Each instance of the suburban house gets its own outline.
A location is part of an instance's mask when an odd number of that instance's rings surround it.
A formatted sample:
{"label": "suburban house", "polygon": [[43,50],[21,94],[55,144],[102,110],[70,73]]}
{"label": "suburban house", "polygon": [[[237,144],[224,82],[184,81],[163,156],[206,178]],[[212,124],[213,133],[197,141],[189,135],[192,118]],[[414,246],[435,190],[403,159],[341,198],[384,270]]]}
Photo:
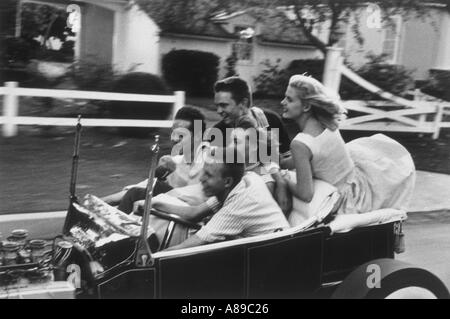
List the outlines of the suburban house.
{"label": "suburban house", "polygon": [[[125,71],[134,66],[135,70],[161,74],[161,57],[173,49],[189,49],[211,52],[221,57],[220,76],[225,74],[226,59],[234,53],[237,57],[236,72],[251,82],[265,68],[262,63],[268,59],[274,65],[278,59],[281,69],[296,59],[323,58],[323,54],[318,50],[294,27],[286,10],[272,10],[271,13],[259,19],[247,12],[222,13],[211,15],[210,19],[189,23],[185,20],[175,24],[156,23],[149,13],[130,0],[21,0],[23,1],[43,3],[66,8],[70,7],[77,15],[80,26],[76,41],[75,54],[77,59],[95,58],[101,63],[112,63],[118,70]],[[403,65],[414,70],[416,79],[425,79],[428,75],[429,70],[450,70],[450,10],[443,5],[435,4],[426,4],[429,14],[422,18],[395,16],[390,24],[378,21],[373,4],[363,5],[355,16],[360,19],[361,35],[365,40],[363,44],[358,43],[351,30],[352,22],[347,26],[342,39],[339,43],[347,60],[356,65],[364,63],[367,53],[387,53],[392,63]],[[317,36],[326,38],[326,32],[319,30]]]}
{"label": "suburban house", "polygon": [[[161,73],[161,57],[173,49],[188,49],[206,51],[218,55],[221,59],[219,76],[223,76],[225,72],[226,59],[235,52],[237,58],[236,70],[241,76],[252,82],[254,76],[258,75],[264,67],[261,63],[268,59],[274,64],[278,58],[280,67],[284,67],[293,59],[321,58],[322,54],[303,37],[289,27],[291,23],[279,11],[262,21],[245,12],[216,14],[203,24],[187,25],[173,25],[167,28],[160,28],[148,14],[142,10],[132,0],[22,0],[22,2],[32,2],[46,4],[70,10],[77,7],[78,20],[80,24],[76,39],[75,59],[95,59],[100,63],[112,63],[118,70],[125,71],[134,66],[135,70],[159,74]],[[242,31],[249,31],[247,37],[242,37]]]}
{"label": "suburban house", "polygon": [[356,65],[364,64],[366,54],[371,52],[377,55],[384,53],[392,64],[402,65],[409,69],[414,71],[413,75],[419,81],[427,78],[430,70],[450,70],[450,9],[441,4],[426,3],[427,11],[422,17],[403,17],[399,15],[391,17],[390,23],[380,21],[378,15],[376,7],[369,5],[361,8],[355,16],[359,18],[361,35],[364,40],[363,44],[358,43],[351,29],[351,22],[347,27],[344,37],[339,44],[343,49],[348,61]]}
{"label": "suburban house", "polygon": [[254,77],[258,75],[265,67],[263,63],[268,60],[273,64],[278,63],[280,68],[284,68],[293,60],[323,58],[322,53],[312,46],[305,36],[295,30],[290,21],[280,12],[274,12],[260,20],[244,11],[229,14],[225,13],[217,14],[203,24],[197,25],[179,25],[162,30],[160,37],[160,54],[162,55],[172,50],[179,49],[188,49],[212,52],[221,58],[220,77],[225,74],[226,59],[234,54],[237,60],[235,70],[242,77],[252,83]]}
{"label": "suburban house", "polygon": [[[233,52],[237,52],[238,60],[236,69],[239,74],[250,81],[261,72],[264,67],[261,63],[268,59],[273,63],[280,58],[279,67],[286,67],[292,60],[299,59],[324,58],[322,54],[292,24],[292,17],[285,8],[280,8],[279,12],[270,11],[268,16],[258,19],[243,11],[230,14],[223,13],[212,17],[206,24],[194,27],[182,24],[161,30],[160,38],[160,54],[164,54],[173,49],[194,49],[212,52],[222,57],[222,75],[224,71],[225,59]],[[338,45],[342,48],[345,58],[356,67],[364,64],[368,53],[377,55],[386,54],[390,63],[404,66],[413,71],[413,75],[416,80],[425,80],[429,75],[430,70],[450,70],[450,9],[443,4],[431,3],[425,4],[425,14],[418,16],[413,15],[407,16],[398,15],[391,17],[391,21],[382,21],[377,6],[368,3],[361,6],[359,10],[354,14],[353,19],[359,19],[359,29],[364,43],[358,43],[352,28],[356,20],[351,21],[343,30],[343,36]],[[315,30],[315,35],[323,40],[327,39],[327,25]],[[251,30],[254,34],[247,39],[241,36],[243,30]]]}

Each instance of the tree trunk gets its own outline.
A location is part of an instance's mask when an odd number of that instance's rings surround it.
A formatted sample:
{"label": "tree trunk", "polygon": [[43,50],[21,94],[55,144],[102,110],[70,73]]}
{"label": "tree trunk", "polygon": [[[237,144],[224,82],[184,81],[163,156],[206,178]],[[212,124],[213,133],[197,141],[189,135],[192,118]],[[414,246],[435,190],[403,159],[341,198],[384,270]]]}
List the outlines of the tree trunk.
{"label": "tree trunk", "polygon": [[310,42],[324,54],[325,57],[326,53],[326,44],[319,39],[319,38],[312,34],[313,28],[309,28],[305,25],[305,21],[302,17],[299,10],[295,7],[295,14],[296,14],[299,25],[304,34]]}

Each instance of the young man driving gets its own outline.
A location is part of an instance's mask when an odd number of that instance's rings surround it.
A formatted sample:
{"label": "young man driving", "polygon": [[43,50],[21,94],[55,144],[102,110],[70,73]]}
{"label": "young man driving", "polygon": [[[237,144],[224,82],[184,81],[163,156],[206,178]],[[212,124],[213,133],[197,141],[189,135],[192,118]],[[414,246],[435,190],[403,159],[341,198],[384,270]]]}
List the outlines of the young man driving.
{"label": "young man driving", "polygon": [[[186,106],[178,110],[175,116],[171,132],[172,149],[176,154],[162,156],[159,161],[159,164],[155,175],[161,179],[156,183],[153,195],[166,192],[172,189],[184,187],[191,185],[195,187],[199,182],[203,166],[204,152],[207,143],[202,142],[203,136],[206,126],[205,118],[201,111],[193,107]],[[107,203],[113,205],[118,205],[119,210],[129,214],[133,209],[134,202],[140,200],[145,199],[145,193],[148,179],[137,184],[126,186],[122,191],[102,198]],[[197,192],[196,188],[190,192]],[[198,192],[202,189],[198,186]],[[197,197],[203,197],[201,193]],[[165,183],[160,181],[165,179]]]}

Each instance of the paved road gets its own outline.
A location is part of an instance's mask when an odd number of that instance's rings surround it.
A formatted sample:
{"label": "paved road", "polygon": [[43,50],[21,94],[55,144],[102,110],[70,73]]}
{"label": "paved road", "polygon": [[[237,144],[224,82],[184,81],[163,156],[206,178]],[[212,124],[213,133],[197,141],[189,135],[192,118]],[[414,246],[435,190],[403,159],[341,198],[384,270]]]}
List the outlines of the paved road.
{"label": "paved road", "polygon": [[416,171],[416,181],[413,195],[409,207],[408,212],[426,212],[450,209],[450,175],[446,174],[442,174],[423,171]]}
{"label": "paved road", "polygon": [[431,271],[445,282],[446,286],[450,289],[450,210],[428,213],[410,213],[404,226],[404,230],[406,241],[406,252],[397,256],[396,258],[427,269]]}

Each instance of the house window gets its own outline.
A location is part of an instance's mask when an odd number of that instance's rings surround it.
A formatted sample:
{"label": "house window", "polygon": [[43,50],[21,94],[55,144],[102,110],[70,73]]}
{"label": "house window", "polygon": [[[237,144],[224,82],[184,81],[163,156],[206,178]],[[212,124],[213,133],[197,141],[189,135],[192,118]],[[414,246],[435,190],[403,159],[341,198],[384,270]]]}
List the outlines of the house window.
{"label": "house window", "polygon": [[402,22],[401,15],[392,17],[390,22],[385,25],[384,30],[384,36],[382,52],[384,54],[387,56],[387,61],[393,64],[397,63],[398,59],[400,43],[401,32]]}
{"label": "house window", "polygon": [[235,26],[235,34],[239,35],[239,40],[238,40],[232,44],[232,54],[236,57],[238,61],[243,61],[248,62],[252,61],[253,53],[253,40],[252,29],[246,26]]}

